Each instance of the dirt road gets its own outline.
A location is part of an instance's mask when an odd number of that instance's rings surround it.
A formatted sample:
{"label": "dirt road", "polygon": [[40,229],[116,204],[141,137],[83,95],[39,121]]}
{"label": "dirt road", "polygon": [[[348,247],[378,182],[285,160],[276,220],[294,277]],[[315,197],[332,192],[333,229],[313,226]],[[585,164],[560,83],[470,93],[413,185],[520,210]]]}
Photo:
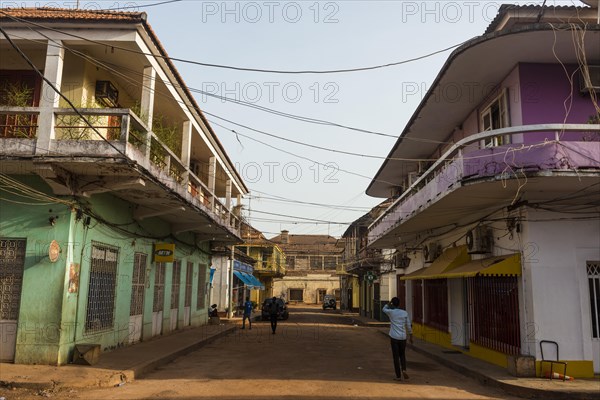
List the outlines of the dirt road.
{"label": "dirt road", "polygon": [[120,387],[63,393],[52,397],[84,399],[319,399],[487,399],[511,399],[506,394],[481,385],[414,352],[408,351],[410,380],[403,382],[395,382],[388,338],[375,329],[355,326],[351,318],[334,311],[307,307],[291,309],[289,320],[280,322],[277,333],[272,336],[268,322],[254,322],[252,330],[240,330],[176,361],[135,382]]}

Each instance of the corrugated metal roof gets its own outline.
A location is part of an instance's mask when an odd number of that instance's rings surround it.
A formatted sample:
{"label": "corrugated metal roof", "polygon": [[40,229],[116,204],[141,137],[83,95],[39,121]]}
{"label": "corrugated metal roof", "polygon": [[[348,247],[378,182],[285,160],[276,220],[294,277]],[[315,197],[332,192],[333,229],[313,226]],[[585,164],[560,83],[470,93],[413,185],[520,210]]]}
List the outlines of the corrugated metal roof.
{"label": "corrugated metal roof", "polygon": [[551,12],[558,11],[567,11],[584,10],[589,9],[588,7],[566,6],[546,6],[542,7],[541,5],[524,5],[504,4],[500,6],[500,7],[496,16],[492,21],[484,33],[485,34],[493,32],[497,29],[499,24],[503,19],[509,11],[532,12],[536,12],[538,13],[543,10],[546,12],[551,11]]}

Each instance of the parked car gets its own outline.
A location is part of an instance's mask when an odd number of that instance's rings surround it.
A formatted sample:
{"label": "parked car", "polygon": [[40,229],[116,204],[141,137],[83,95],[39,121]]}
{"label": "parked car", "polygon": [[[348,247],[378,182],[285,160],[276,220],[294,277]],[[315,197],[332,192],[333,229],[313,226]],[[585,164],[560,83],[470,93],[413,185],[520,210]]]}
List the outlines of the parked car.
{"label": "parked car", "polygon": [[322,306],[324,311],[327,308],[331,308],[334,310],[336,310],[337,306],[335,296],[333,295],[325,295],[324,297]]}
{"label": "parked car", "polygon": [[[276,299],[279,306],[278,319],[287,320],[289,317],[289,312],[286,304],[281,298]],[[270,320],[270,310],[273,299],[272,298],[268,298],[263,301],[262,307],[262,315],[261,313],[262,320]]]}

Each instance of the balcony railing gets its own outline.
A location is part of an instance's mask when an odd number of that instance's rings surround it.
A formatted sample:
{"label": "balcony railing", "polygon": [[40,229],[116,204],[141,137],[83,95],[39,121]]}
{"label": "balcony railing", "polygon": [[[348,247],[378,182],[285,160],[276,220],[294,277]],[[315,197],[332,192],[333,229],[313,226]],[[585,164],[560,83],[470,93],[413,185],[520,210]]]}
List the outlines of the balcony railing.
{"label": "balcony railing", "polygon": [[276,258],[271,256],[266,261],[264,260],[257,261],[254,267],[255,271],[281,276],[285,275],[286,271],[285,265],[281,261],[277,262]]}
{"label": "balcony railing", "polygon": [[[239,232],[240,218],[232,213],[207,186],[203,181],[194,174],[168,146],[159,139],[155,133],[148,129],[142,120],[129,109],[113,109],[89,108],[77,110],[93,125],[93,129],[81,119],[73,109],[54,109],[55,120],[54,137],[47,150],[51,153],[74,156],[91,154],[121,157],[125,154],[129,158],[136,161],[156,175],[160,175],[167,184],[181,187],[208,213],[218,222]],[[34,155],[36,150],[37,124],[41,109],[34,107],[0,107],[0,139],[11,139],[11,145],[6,147],[0,152],[9,155]],[[110,142],[110,146],[100,147],[98,143]]]}
{"label": "balcony railing", "polygon": [[[499,176],[505,179],[510,179],[518,173],[546,170],[572,170],[580,168],[600,168],[599,152],[600,148],[600,124],[542,124],[498,129],[469,136],[459,141],[447,151],[426,171],[380,216],[369,227],[369,244],[373,243],[421,211],[423,206],[453,190],[453,186],[463,180]],[[492,137],[502,137],[518,143],[480,149],[479,142]],[[589,142],[593,142],[597,148],[589,154]],[[546,140],[549,135],[554,140]],[[542,139],[533,135],[541,135]]]}

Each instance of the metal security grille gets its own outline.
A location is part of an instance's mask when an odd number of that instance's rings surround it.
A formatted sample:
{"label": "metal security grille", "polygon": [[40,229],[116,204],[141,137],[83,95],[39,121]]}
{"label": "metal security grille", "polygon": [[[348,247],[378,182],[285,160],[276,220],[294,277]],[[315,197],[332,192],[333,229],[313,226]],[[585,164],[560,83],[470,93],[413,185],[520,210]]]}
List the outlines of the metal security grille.
{"label": "metal security grille", "polygon": [[447,279],[433,279],[429,280],[425,280],[424,287],[425,297],[425,324],[431,327],[444,331],[448,331],[448,298]]}
{"label": "metal security grille", "polygon": [[399,298],[400,304],[400,308],[406,310],[406,280],[401,280],[402,275],[397,275],[397,280],[396,284],[397,290],[397,297]]}
{"label": "metal security grille", "polygon": [[487,277],[478,277],[468,278],[470,312],[470,341],[479,345],[504,353],[515,355],[520,353],[520,330],[518,296],[518,277]]}
{"label": "metal security grille", "polygon": [[413,294],[412,292],[413,300],[413,321],[419,323],[423,323],[423,289],[422,280],[413,280],[412,282]]}
{"label": "metal security grille", "polygon": [[172,281],[171,288],[172,286],[171,295],[171,309],[177,309],[179,304],[180,291],[181,269],[181,261],[174,261],[172,269]]}
{"label": "metal security grille", "polygon": [[587,261],[587,271],[589,287],[592,333],[592,338],[596,339],[600,339],[600,261]]}
{"label": "metal security grille", "polygon": [[164,306],[164,294],[166,263],[156,263],[155,278],[154,288],[153,307],[153,312],[158,312],[163,310]]}
{"label": "metal security grille", "polygon": [[96,332],[112,328],[114,324],[114,315],[116,288],[117,283],[116,279],[118,263],[119,249],[98,243],[92,243],[90,275],[87,303],[86,323],[85,328],[86,332]]}
{"label": "metal security grille", "polygon": [[12,320],[16,321],[18,318],[23,276],[24,263],[25,259],[26,239],[0,239],[0,320]]}
{"label": "metal security grille", "polygon": [[197,302],[197,310],[205,308],[206,290],[206,272],[207,266],[200,263],[199,268],[198,279]]}
{"label": "metal security grille", "polygon": [[185,293],[184,306],[187,307],[191,307],[192,294],[192,290],[193,268],[193,263],[188,261],[187,266],[186,274],[185,289]]}
{"label": "metal security grille", "polygon": [[143,314],[144,297],[146,277],[146,273],[147,255],[142,253],[135,253],[132,280],[132,289],[130,309],[130,316],[141,315]]}

